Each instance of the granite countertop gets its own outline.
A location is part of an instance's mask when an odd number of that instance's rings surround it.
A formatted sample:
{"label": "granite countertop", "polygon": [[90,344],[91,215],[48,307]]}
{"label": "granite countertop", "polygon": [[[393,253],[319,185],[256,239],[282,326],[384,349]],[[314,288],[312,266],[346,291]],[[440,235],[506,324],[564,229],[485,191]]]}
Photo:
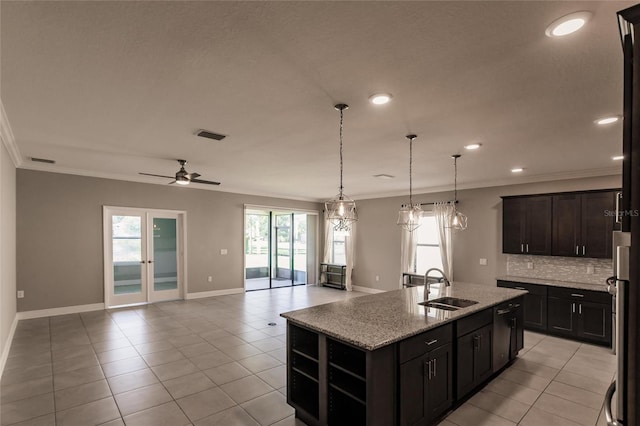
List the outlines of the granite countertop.
{"label": "granite countertop", "polygon": [[607,287],[605,283],[599,284],[585,283],[565,281],[537,278],[523,277],[519,276],[506,275],[497,277],[498,280],[517,282],[544,285],[555,287],[571,288],[575,289],[588,290],[602,292],[608,292]]}
{"label": "granite countertop", "polygon": [[282,313],[281,316],[292,322],[367,350],[374,350],[466,316],[528,293],[526,291],[459,282],[453,282],[451,286],[438,289],[433,285],[429,300],[447,296],[473,300],[479,302],[474,305],[454,311],[446,311],[418,305],[424,298],[424,287],[420,286],[353,298],[343,301],[325,304],[299,310]]}

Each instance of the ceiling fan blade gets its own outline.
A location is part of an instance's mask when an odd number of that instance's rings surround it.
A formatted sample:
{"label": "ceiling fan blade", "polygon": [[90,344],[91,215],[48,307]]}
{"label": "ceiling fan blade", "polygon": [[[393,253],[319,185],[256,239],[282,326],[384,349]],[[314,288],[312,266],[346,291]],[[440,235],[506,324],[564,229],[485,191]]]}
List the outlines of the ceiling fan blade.
{"label": "ceiling fan blade", "polygon": [[143,175],[157,177],[159,177],[173,179],[176,177],[174,176],[169,176],[153,174],[145,173],[141,173],[141,172],[138,174]]}
{"label": "ceiling fan blade", "polygon": [[176,182],[176,180],[172,180],[174,181],[169,182],[169,184],[175,184]]}
{"label": "ceiling fan blade", "polygon": [[192,180],[197,178],[201,176],[200,174],[193,172],[195,173],[190,173],[188,176],[189,179]]}
{"label": "ceiling fan blade", "polygon": [[195,179],[191,179],[191,182],[196,183],[206,184],[215,185],[220,185],[220,182],[209,181],[205,180]]}

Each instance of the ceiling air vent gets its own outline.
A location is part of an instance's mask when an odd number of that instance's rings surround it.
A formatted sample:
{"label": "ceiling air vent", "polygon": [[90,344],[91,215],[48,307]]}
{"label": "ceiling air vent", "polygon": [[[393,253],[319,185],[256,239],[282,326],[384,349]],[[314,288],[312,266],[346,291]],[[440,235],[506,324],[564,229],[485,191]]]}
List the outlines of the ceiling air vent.
{"label": "ceiling air vent", "polygon": [[195,134],[198,136],[205,138],[216,140],[221,140],[227,137],[226,136],[226,135],[219,134],[205,130],[200,130]]}
{"label": "ceiling air vent", "polygon": [[51,164],[55,164],[55,161],[53,160],[41,158],[31,157],[31,161],[36,162]]}

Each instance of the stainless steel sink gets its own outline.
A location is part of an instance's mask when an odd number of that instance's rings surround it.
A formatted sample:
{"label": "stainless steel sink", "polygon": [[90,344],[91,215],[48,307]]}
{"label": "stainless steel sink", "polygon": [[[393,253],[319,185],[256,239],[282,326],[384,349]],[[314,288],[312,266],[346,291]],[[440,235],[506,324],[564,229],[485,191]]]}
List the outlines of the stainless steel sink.
{"label": "stainless steel sink", "polygon": [[478,303],[479,302],[471,300],[449,297],[444,297],[436,299],[417,303],[420,305],[427,306],[434,308],[446,310],[450,311],[468,307]]}

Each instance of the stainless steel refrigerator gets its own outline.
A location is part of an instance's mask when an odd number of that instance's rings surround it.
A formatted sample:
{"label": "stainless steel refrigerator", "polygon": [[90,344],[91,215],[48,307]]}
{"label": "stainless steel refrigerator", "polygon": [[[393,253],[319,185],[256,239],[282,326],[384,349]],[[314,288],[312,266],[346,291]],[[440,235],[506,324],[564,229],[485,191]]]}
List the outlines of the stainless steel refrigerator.
{"label": "stainless steel refrigerator", "polygon": [[[618,360],[617,375],[605,397],[605,411],[609,425],[640,426],[640,264],[640,39],[640,4],[618,12],[624,64],[623,135],[623,183],[617,218],[622,224],[622,233],[614,235],[614,267],[616,290],[616,316],[617,324],[615,349]],[[615,398],[617,408],[612,412],[612,402]]]}

